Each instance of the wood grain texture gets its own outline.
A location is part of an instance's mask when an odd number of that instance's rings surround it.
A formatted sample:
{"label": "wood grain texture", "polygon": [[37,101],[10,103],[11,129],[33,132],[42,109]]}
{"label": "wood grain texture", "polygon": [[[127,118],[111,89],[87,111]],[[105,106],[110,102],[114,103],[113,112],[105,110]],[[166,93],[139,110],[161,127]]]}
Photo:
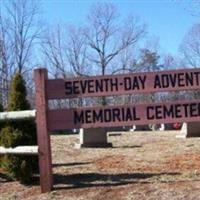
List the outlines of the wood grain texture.
{"label": "wood grain texture", "polygon": [[[73,128],[87,128],[110,127],[127,126],[149,124],[171,123],[178,122],[191,122],[200,120],[200,101],[186,101],[182,102],[175,102],[161,103],[128,105],[124,106],[108,106],[79,108],[75,109],[53,110],[48,110],[48,127],[49,131],[66,129]],[[79,116],[81,120],[75,120],[75,114]]]}
{"label": "wood grain texture", "polygon": [[44,194],[44,192],[50,192],[53,186],[52,171],[52,161],[51,154],[50,137],[47,128],[47,112],[48,106],[47,102],[46,91],[45,80],[47,80],[47,70],[45,69],[36,69],[34,72],[35,83],[36,97],[36,107],[37,113],[36,117],[37,127],[37,137],[39,150],[39,159],[40,179],[41,190]]}
{"label": "wood grain texture", "polygon": [[[152,92],[182,91],[185,90],[195,90],[200,88],[200,68],[194,69],[170,70],[163,71],[153,72],[148,72],[132,73],[120,75],[99,76],[95,76],[83,78],[83,77],[64,79],[60,79],[46,80],[47,98],[50,99],[62,99],[69,98],[86,97],[109,96],[115,95],[136,94],[140,94]],[[68,89],[70,90],[71,86],[74,85],[74,89],[76,92],[66,92],[65,84],[68,83]],[[96,83],[102,83],[102,88],[98,87]],[[161,87],[157,86],[159,85],[157,78],[164,82],[160,82]],[[141,80],[145,78],[145,80],[143,84]]]}

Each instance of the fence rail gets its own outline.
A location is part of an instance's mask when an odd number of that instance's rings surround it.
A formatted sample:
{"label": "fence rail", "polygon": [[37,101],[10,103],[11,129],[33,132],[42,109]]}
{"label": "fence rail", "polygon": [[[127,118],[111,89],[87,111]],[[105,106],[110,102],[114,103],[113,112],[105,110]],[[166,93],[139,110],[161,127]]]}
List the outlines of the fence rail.
{"label": "fence rail", "polygon": [[4,112],[0,112],[0,121],[9,120],[19,120],[24,119],[35,118],[36,116],[36,110],[26,110],[24,111],[16,111]]}
{"label": "fence rail", "polygon": [[0,146],[0,155],[10,154],[21,155],[37,155],[38,153],[38,146],[19,146],[12,148],[7,148]]}
{"label": "fence rail", "polygon": [[[11,120],[20,120],[34,118],[36,117],[36,110],[27,110],[23,111],[16,111],[4,112],[0,112],[0,121]],[[38,153],[38,146],[19,146],[12,148],[6,148],[2,146],[0,146],[0,155],[10,154],[25,155],[37,155]]]}

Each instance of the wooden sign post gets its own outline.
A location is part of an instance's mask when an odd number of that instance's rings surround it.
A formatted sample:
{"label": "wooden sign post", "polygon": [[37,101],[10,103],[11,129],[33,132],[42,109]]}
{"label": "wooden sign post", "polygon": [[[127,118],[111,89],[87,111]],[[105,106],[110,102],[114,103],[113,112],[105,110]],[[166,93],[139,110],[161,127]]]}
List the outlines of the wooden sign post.
{"label": "wooden sign post", "polygon": [[39,152],[40,180],[42,192],[47,192],[51,190],[53,185],[52,178],[52,167],[50,141],[50,137],[48,132],[67,129],[78,128],[87,128],[110,127],[137,125],[160,123],[189,122],[200,121],[200,100],[192,101],[186,101],[162,103],[140,104],[128,105],[108,106],[62,109],[49,110],[48,105],[48,100],[55,99],[60,99],[86,97],[111,96],[115,95],[140,94],[155,92],[182,91],[185,90],[196,90],[200,88],[200,68],[190,69],[153,72],[133,73],[120,75],[106,76],[98,76],[83,78],[58,79],[48,80],[46,69],[39,69],[35,70],[36,98],[36,103],[37,115],[36,119],[37,123],[37,128]]}
{"label": "wooden sign post", "polygon": [[40,182],[42,192],[50,192],[53,186],[52,171],[52,160],[51,155],[50,136],[48,130],[47,114],[48,110],[48,101],[46,95],[46,82],[48,78],[46,69],[39,69],[35,70],[35,77],[34,75],[35,80],[36,100],[36,108],[37,112],[36,115],[37,131],[37,135],[39,159]]}

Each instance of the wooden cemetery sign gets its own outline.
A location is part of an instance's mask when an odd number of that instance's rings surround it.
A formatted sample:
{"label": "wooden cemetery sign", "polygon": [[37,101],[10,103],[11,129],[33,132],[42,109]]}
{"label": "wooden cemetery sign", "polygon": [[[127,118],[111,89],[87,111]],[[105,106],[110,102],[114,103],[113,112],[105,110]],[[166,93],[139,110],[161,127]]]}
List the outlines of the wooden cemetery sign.
{"label": "wooden cemetery sign", "polygon": [[35,69],[35,76],[36,92],[37,126],[39,153],[40,177],[42,192],[50,191],[53,185],[52,178],[52,169],[50,141],[49,132],[56,130],[70,129],[75,128],[86,128],[109,127],[133,125],[151,124],[158,123],[191,122],[200,120],[200,100],[192,101],[186,101],[162,103],[141,104],[112,106],[104,106],[64,109],[52,110],[48,109],[48,100],[84,97],[90,97],[109,96],[131,94],[142,94],[147,93],[192,90],[197,90],[200,86],[200,69],[189,69],[151,72],[133,73],[120,75],[104,76],[98,76],[83,78],[56,79],[50,80],[47,78],[47,69]]}

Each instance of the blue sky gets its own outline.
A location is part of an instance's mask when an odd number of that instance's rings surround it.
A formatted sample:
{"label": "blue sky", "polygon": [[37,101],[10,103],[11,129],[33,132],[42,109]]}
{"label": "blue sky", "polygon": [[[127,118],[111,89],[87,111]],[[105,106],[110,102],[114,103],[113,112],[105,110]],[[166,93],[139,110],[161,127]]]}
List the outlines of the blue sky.
{"label": "blue sky", "polygon": [[192,25],[199,22],[200,24],[200,16],[193,16],[192,12],[190,11],[192,6],[189,0],[115,0],[109,1],[81,0],[42,0],[42,11],[44,20],[49,23],[54,24],[58,23],[67,24],[81,25],[86,20],[86,16],[92,5],[96,2],[111,2],[117,7],[118,11],[122,17],[126,17],[130,13],[140,17],[141,21],[147,24],[147,29],[149,37],[158,37],[160,42],[161,50],[166,53],[178,54],[178,49],[181,42],[184,36]]}

